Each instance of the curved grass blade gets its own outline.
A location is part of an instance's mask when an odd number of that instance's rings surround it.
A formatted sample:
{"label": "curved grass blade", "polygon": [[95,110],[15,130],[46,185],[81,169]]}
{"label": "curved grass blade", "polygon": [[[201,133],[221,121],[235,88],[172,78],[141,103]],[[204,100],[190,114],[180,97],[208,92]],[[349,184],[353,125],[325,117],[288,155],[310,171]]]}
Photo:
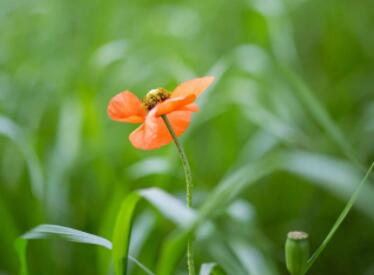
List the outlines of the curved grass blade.
{"label": "curved grass blade", "polygon": [[195,216],[192,210],[187,208],[180,202],[176,199],[160,189],[156,188],[150,188],[137,191],[135,191],[126,197],[123,202],[120,210],[118,213],[113,235],[113,258],[115,273],[117,275],[127,274],[127,260],[131,235],[131,231],[136,208],[138,204],[142,200],[146,200],[158,209],[161,213],[161,214],[180,226],[185,226],[193,221]]}
{"label": "curved grass blade", "polygon": [[117,216],[116,222],[113,235],[113,248],[112,255],[114,263],[115,274],[120,275],[127,273],[127,260],[126,260],[128,253],[131,234],[131,229],[133,221],[135,209],[141,197],[139,193],[135,192],[127,196],[122,204],[121,208]]}
{"label": "curved grass blade", "polygon": [[[296,93],[307,108],[313,117],[325,130],[330,139],[333,140],[344,154],[359,167],[362,168],[362,165],[357,157],[355,152],[351,145],[324,107],[314,95],[310,88],[299,76],[289,69],[283,66],[281,66],[280,70],[291,85]],[[274,43],[274,50],[279,64],[295,64],[299,66],[298,56],[292,35],[292,26],[289,22],[289,19],[281,9],[278,11],[283,15],[274,17],[267,15],[266,11],[262,9],[267,7],[260,5],[262,12],[269,23],[271,39],[282,43]],[[276,31],[278,28],[282,28],[282,32]],[[281,37],[277,37],[279,33],[282,33]],[[259,3],[262,1],[256,1]],[[279,45],[283,45],[280,48]]]}
{"label": "curved grass blade", "polygon": [[26,253],[28,241],[24,239],[20,238],[17,238],[14,244],[16,252],[17,252],[18,257],[20,266],[19,274],[22,275],[28,275],[27,262],[27,258]]}
{"label": "curved grass blade", "polygon": [[[149,211],[144,211],[138,216],[134,220],[130,245],[129,249],[129,253],[135,257],[137,257],[142,249],[146,244],[155,228],[156,224],[156,218],[154,214]],[[133,270],[131,269],[128,271],[130,272]]]}
{"label": "curved grass blade", "polygon": [[[359,167],[363,168],[352,147],[331,117],[327,111],[314,95],[312,91],[304,81],[296,74],[287,68],[283,67],[281,71],[293,87],[296,93],[309,110],[314,119],[322,126],[330,137],[338,146],[345,155]],[[279,7],[279,16],[272,16],[266,12],[266,5],[261,5],[262,1],[254,1],[259,3],[254,5],[262,12],[269,23],[270,36],[273,41],[273,49],[279,64],[294,64],[300,66],[294,38],[292,34],[292,25],[281,4]]]}
{"label": "curved grass blade", "polygon": [[[43,224],[34,228],[27,232],[17,239],[15,244],[18,255],[20,262],[20,275],[28,275],[27,265],[27,261],[26,252],[27,248],[28,240],[35,239],[56,239],[65,240],[71,242],[90,244],[100,246],[110,250],[112,249],[112,243],[108,240],[102,237],[95,235],[71,228],[57,225]],[[136,264],[148,274],[153,274],[151,271],[136,259],[130,256],[127,257]]]}
{"label": "curved grass blade", "polygon": [[[13,241],[17,237],[18,233],[19,235],[17,226],[14,215],[13,215],[8,206],[3,199],[1,195],[0,196],[0,212],[1,228],[0,241],[0,245],[4,251],[5,251],[7,247],[12,247]],[[7,261],[8,261],[9,266],[13,267],[11,268],[15,270],[16,270],[17,266],[17,262],[14,258],[16,257],[8,257]]]}
{"label": "curved grass blade", "polygon": [[180,228],[172,234],[168,240],[164,244],[161,254],[161,258],[158,265],[157,274],[164,275],[172,274],[175,266],[183,253],[186,241],[196,228],[215,214],[217,210],[221,209],[225,206],[243,190],[246,186],[251,184],[257,180],[274,171],[278,165],[279,167],[278,158],[265,158],[256,162],[245,165],[241,167],[232,173],[222,181],[206,200],[195,219],[184,228]]}
{"label": "curved grass blade", "polygon": [[[330,156],[299,150],[293,150],[282,153],[282,163],[280,169],[303,177],[310,180],[316,186],[324,189],[345,201],[349,200],[349,199],[355,191],[357,187],[357,182],[361,182],[362,176],[362,172],[348,161],[340,160]],[[356,208],[372,219],[374,219],[374,210],[373,205],[374,189],[372,185],[366,185],[362,187],[362,191],[355,205]]]}
{"label": "curved grass blade", "polygon": [[74,242],[90,244],[101,246],[109,250],[113,247],[110,241],[104,238],[88,233],[82,231],[67,227],[56,225],[42,224],[27,232],[20,238],[28,240],[33,239],[45,239],[52,238],[65,240],[70,242]]}
{"label": "curved grass blade", "polygon": [[201,265],[201,269],[200,270],[199,275],[223,275],[228,274],[216,263],[205,263]]}
{"label": "curved grass blade", "polygon": [[216,228],[208,235],[206,240],[202,244],[204,248],[204,255],[209,255],[215,263],[219,263],[220,267],[224,270],[229,270],[230,274],[241,275],[246,275],[248,274],[239,260],[233,252],[231,248],[227,243],[226,239],[227,235],[226,236],[227,232],[221,232]]}
{"label": "curved grass blade", "polygon": [[[261,178],[277,170],[287,170],[284,163],[288,156],[287,152],[280,152],[270,155],[255,162],[244,165],[227,176],[213,191],[205,201],[195,219],[187,227],[177,229],[164,244],[161,254],[161,258],[158,265],[157,274],[164,275],[168,275],[173,274],[173,271],[183,253],[186,241],[195,230],[198,227],[209,218],[214,217],[215,213],[226,206],[246,188]],[[336,189],[341,188],[341,186],[336,185]]]}
{"label": "curved grass blade", "polygon": [[235,240],[230,242],[230,246],[231,246],[233,251],[246,270],[248,274],[254,275],[271,274],[275,274],[277,273],[273,270],[273,266],[269,263],[261,252],[256,248],[250,245],[245,244],[245,242]]}
{"label": "curved grass blade", "polygon": [[31,185],[33,193],[39,200],[43,200],[44,186],[43,182],[43,178],[41,166],[36,154],[31,146],[27,140],[21,128],[10,119],[0,115],[0,134],[5,136],[15,143],[23,154],[28,168],[31,180]]}
{"label": "curved grass blade", "polygon": [[279,153],[257,161],[257,162],[246,164],[233,172],[220,183],[217,187],[205,201],[193,223],[184,228],[178,229],[164,244],[158,268],[158,274],[165,275],[172,274],[174,268],[181,256],[187,239],[199,225],[207,219],[213,216],[215,212],[225,206],[242,192],[242,190],[259,179],[277,170],[284,170],[285,168],[283,163],[287,154],[280,152]]}
{"label": "curved grass blade", "polygon": [[166,241],[163,246],[161,253],[161,257],[159,261],[157,270],[156,274],[163,275],[168,275],[173,274],[173,271],[178,261],[181,257],[186,246],[188,240],[193,231],[194,227],[191,225],[183,230],[179,229],[173,232]]}
{"label": "curved grass blade", "polygon": [[343,153],[353,162],[359,167],[362,168],[361,162],[357,159],[356,154],[350,143],[349,143],[324,107],[322,105],[314,95],[310,88],[309,88],[301,78],[288,69],[282,68],[283,73],[293,87],[295,92],[296,92],[302,101],[309,110],[311,114],[318,123],[324,128],[330,139],[334,141]]}
{"label": "curved grass blade", "polygon": [[366,182],[371,173],[374,168],[374,162],[372,162],[372,163],[366,174],[360,183],[350,199],[347,203],[343,210],[336,221],[328,234],[322,243],[313,254],[309,260],[308,260],[306,268],[304,272],[303,273],[304,275],[308,271],[319,256],[323,251],[331,240],[334,235],[352,208],[362,188],[362,187]]}
{"label": "curved grass blade", "polygon": [[63,216],[64,217],[68,216],[70,209],[68,201],[69,201],[69,196],[68,185],[64,183],[78,155],[81,141],[82,115],[81,105],[75,97],[71,97],[64,101],[59,112],[59,116],[58,120],[56,138],[54,142],[53,148],[49,154],[46,169],[46,213],[50,220],[57,220],[56,216],[60,222],[64,222]]}

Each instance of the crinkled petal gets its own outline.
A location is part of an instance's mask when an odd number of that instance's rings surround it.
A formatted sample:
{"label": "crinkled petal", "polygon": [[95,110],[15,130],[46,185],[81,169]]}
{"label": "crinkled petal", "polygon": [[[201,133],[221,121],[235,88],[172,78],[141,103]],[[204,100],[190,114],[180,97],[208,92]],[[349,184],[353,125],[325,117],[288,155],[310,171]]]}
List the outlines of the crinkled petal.
{"label": "crinkled petal", "polygon": [[[168,144],[173,140],[162,118],[156,115],[156,110],[154,109],[149,112],[144,123],[134,131],[131,133],[129,138],[133,146],[139,149],[147,150],[156,149]],[[191,120],[192,111],[175,111],[167,115],[167,116],[177,136],[182,135],[189,125]]]}
{"label": "crinkled petal", "polygon": [[170,98],[158,104],[154,107],[156,115],[157,116],[161,116],[161,115],[170,113],[174,111],[182,109],[183,107],[192,103],[193,103],[196,98],[196,96],[192,94],[186,96]]}
{"label": "crinkled petal", "polygon": [[182,83],[178,86],[176,88],[173,92],[171,96],[172,98],[174,97],[178,97],[185,96],[193,94],[197,97],[208,88],[209,85],[214,81],[214,77],[210,76],[205,76],[207,77],[203,77],[190,80],[186,81]]}
{"label": "crinkled petal", "polygon": [[141,123],[145,120],[146,112],[142,106],[142,102],[138,98],[138,97],[129,91],[124,91],[114,96],[110,101],[108,105],[107,111],[109,116],[112,120],[123,122],[132,123]]}

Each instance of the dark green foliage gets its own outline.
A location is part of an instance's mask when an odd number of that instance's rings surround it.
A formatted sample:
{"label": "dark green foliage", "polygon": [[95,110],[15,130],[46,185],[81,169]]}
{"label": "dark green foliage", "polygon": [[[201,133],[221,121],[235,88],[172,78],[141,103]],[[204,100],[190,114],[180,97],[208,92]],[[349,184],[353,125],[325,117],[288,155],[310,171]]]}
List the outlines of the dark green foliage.
{"label": "dark green foliage", "polygon": [[[20,267],[14,245],[16,238],[39,224],[58,224],[102,236],[110,241],[122,200],[132,192],[142,188],[159,187],[183,201],[184,195],[183,172],[173,144],[156,151],[138,151],[128,142],[128,135],[136,126],[112,122],[107,118],[106,107],[110,97],[127,88],[142,97],[152,88],[163,87],[171,91],[180,81],[209,74],[216,76],[217,82],[198,102],[202,111],[194,115],[192,125],[182,139],[192,166],[194,187],[194,206],[203,219],[191,225],[176,225],[152,208],[141,206],[136,210],[129,252],[153,271],[176,265],[175,274],[185,274],[185,260],[168,248],[178,247],[195,229],[196,266],[215,261],[229,274],[286,274],[283,251],[286,232],[297,229],[309,232],[311,252],[321,243],[374,158],[374,95],[373,58],[374,2],[370,0],[355,1],[337,0],[328,1],[254,0],[225,1],[221,0],[164,1],[2,0],[0,7],[0,273],[17,274]],[[374,274],[374,188],[371,181],[363,188],[354,208],[311,270],[311,274]],[[111,274],[111,252],[104,249],[56,241],[31,241],[27,255],[30,274]],[[145,274],[137,266],[129,263],[129,274]]]}

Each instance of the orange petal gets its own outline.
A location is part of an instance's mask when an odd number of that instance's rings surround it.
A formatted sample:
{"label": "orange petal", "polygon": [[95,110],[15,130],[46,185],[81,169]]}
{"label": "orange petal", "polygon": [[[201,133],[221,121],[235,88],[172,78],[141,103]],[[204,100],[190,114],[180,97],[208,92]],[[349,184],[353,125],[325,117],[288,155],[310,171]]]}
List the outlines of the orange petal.
{"label": "orange petal", "polygon": [[112,120],[123,122],[134,123],[140,123],[144,121],[146,115],[146,111],[144,109],[140,100],[134,94],[129,91],[125,91],[118,94],[111,99],[108,105],[107,112],[109,116]]}
{"label": "orange petal", "polygon": [[179,109],[179,110],[183,111],[181,110],[185,111],[198,112],[200,111],[200,109],[196,103],[192,103],[187,105],[186,105]]}
{"label": "orange petal", "polygon": [[[149,112],[147,116],[144,124],[143,124],[130,134],[129,138],[133,146],[139,149],[147,150],[156,149],[168,144],[173,140],[162,118],[157,116],[156,115],[156,110],[154,109]],[[167,116],[177,136],[180,136],[188,127],[190,123],[191,119],[191,111],[175,111],[167,115]]]}
{"label": "orange petal", "polygon": [[210,84],[214,81],[214,77],[210,76],[199,78],[198,78],[186,81],[182,83],[178,86],[176,88],[173,92],[171,96],[172,98],[175,97],[185,96],[193,94],[197,97],[205,90],[207,89]]}
{"label": "orange petal", "polygon": [[155,107],[156,111],[156,116],[160,116],[164,114],[168,114],[169,113],[180,109],[187,105],[191,104],[196,99],[196,95],[191,94],[183,97],[175,97],[168,99],[165,101],[156,105]]}

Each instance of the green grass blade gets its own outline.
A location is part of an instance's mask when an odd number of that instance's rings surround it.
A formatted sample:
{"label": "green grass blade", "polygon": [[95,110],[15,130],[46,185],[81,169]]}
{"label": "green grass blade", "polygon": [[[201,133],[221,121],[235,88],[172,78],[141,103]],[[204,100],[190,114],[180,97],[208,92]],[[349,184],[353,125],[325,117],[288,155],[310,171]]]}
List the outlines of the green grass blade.
{"label": "green grass blade", "polygon": [[61,103],[58,120],[56,136],[53,147],[49,153],[46,168],[46,213],[50,221],[51,220],[56,221],[58,216],[60,222],[64,223],[67,221],[61,218],[67,216],[70,210],[69,205],[69,196],[68,185],[64,184],[73,166],[74,161],[77,160],[80,148],[81,139],[82,117],[80,104],[75,97],[70,97],[70,98]]}
{"label": "green grass blade", "polygon": [[[7,246],[8,247],[12,247],[13,241],[13,240],[17,238],[17,235],[19,235],[16,220],[9,208],[9,204],[8,206],[3,199],[3,198],[0,194],[0,216],[1,224],[0,245],[5,252]],[[10,256],[12,257],[8,257],[8,262],[10,266],[16,270],[17,266],[17,262],[14,257]]]}
{"label": "green grass blade", "polygon": [[273,270],[273,266],[270,265],[264,256],[260,251],[260,250],[255,247],[238,240],[230,241],[230,245],[234,253],[242,264],[248,274],[254,275],[271,274],[273,275],[277,273]]}
{"label": "green grass blade", "polygon": [[209,218],[213,217],[215,213],[221,209],[239,195],[246,188],[251,184],[255,182],[259,179],[277,170],[286,170],[283,163],[287,158],[289,154],[283,152],[279,152],[275,154],[252,163],[246,164],[230,173],[213,191],[205,200],[195,220],[189,225],[174,232],[164,244],[161,255],[157,271],[157,274],[164,275],[168,275],[173,274],[174,268],[183,254],[187,238],[194,232],[194,230]]}
{"label": "green grass blade", "polygon": [[158,274],[163,275],[167,275],[172,274],[174,268],[183,253],[187,238],[193,233],[195,229],[209,218],[213,216],[218,210],[223,208],[242,192],[243,189],[260,178],[272,172],[278,164],[278,158],[269,158],[245,165],[234,171],[219,184],[207,199],[206,199],[194,221],[187,226],[176,231],[170,237],[164,244],[158,267]]}
{"label": "green grass blade", "polygon": [[304,274],[308,271],[326,247],[346,217],[353,206],[360,192],[362,187],[366,182],[372,171],[374,167],[374,162],[373,162],[367,172],[363,179],[360,183],[350,199],[341,213],[328,234],[322,243],[314,253],[308,261]]}
{"label": "green grass blade", "polygon": [[128,255],[128,259],[130,260],[140,267],[146,274],[150,275],[154,275],[154,273],[148,268],[138,260],[130,255]]}
{"label": "green grass blade", "polygon": [[156,274],[161,275],[168,275],[173,274],[173,271],[178,261],[181,257],[187,246],[187,242],[194,228],[194,227],[190,226],[186,228],[187,229],[174,231],[165,242],[162,248],[161,255],[158,265]]}
{"label": "green grass blade", "polygon": [[57,225],[42,224],[25,233],[25,234],[20,237],[23,239],[29,240],[32,239],[45,239],[52,238],[65,240],[71,242],[83,243],[96,245],[101,246],[109,250],[113,247],[110,241],[102,237],[71,228]]}
{"label": "green grass blade", "polygon": [[163,215],[165,217],[172,221],[176,224],[180,226],[186,226],[191,223],[195,219],[195,214],[193,210],[189,209],[180,201],[161,189],[157,188],[149,188],[138,191],[141,196],[149,202],[159,210]]}
{"label": "green grass blade", "polygon": [[24,239],[18,238],[15,242],[15,248],[19,259],[20,265],[19,275],[28,275],[27,262],[26,252],[27,248],[28,241]]}
{"label": "green grass blade", "polygon": [[357,159],[355,151],[345,137],[326,110],[314,95],[310,88],[308,87],[302,79],[291,71],[283,68],[282,71],[293,87],[295,91],[298,95],[316,121],[322,126],[331,140],[333,140],[344,154],[359,167],[361,168],[362,166],[359,160]]}
{"label": "green grass blade", "polygon": [[221,231],[217,228],[212,227],[211,233],[207,237],[203,239],[198,239],[201,243],[200,246],[204,247],[204,257],[208,256],[211,259],[216,263],[219,263],[219,265],[223,270],[228,271],[232,274],[239,275],[247,275],[247,273],[237,257],[236,256],[227,242],[227,236],[231,234],[226,231]]}
{"label": "green grass blade", "polygon": [[120,210],[117,216],[116,222],[113,235],[113,250],[112,255],[114,264],[115,274],[118,275],[127,274],[127,259],[130,241],[132,224],[134,216],[135,209],[141,197],[139,193],[135,192],[127,196],[123,202]]}
{"label": "green grass blade", "polygon": [[33,193],[39,200],[43,200],[44,189],[43,176],[41,166],[37,156],[33,149],[29,143],[24,133],[20,127],[10,119],[0,115],[0,134],[5,136],[15,143],[23,154],[27,165],[31,180],[31,185]]}
{"label": "green grass blade", "polygon": [[[286,150],[282,155],[282,163],[280,169],[300,176],[309,180],[314,185],[325,190],[344,201],[348,201],[356,189],[357,187],[357,182],[360,182],[362,178],[362,172],[348,160],[347,161],[323,154],[300,150]],[[357,209],[374,220],[374,210],[372,202],[372,198],[374,197],[374,186],[367,184],[362,187],[362,191],[355,204],[356,209]]]}
{"label": "green grass blade", "polygon": [[216,263],[205,263],[201,265],[201,269],[200,270],[199,275],[224,275],[227,273]]}
{"label": "green grass blade", "polygon": [[[26,252],[27,248],[28,240],[37,239],[56,239],[65,240],[71,242],[90,244],[100,246],[110,250],[112,249],[112,243],[108,240],[102,237],[78,230],[71,228],[57,225],[43,224],[32,229],[26,233],[16,240],[15,245],[18,256],[20,263],[20,275],[28,275],[27,265],[27,261]],[[128,258],[142,269],[148,274],[154,274],[140,262],[132,256],[128,255]]]}
{"label": "green grass blade", "polygon": [[[131,231],[136,208],[139,202],[143,199],[149,202],[160,211],[162,215],[180,226],[185,226],[191,223],[194,218],[194,215],[191,209],[186,208],[183,204],[176,199],[160,189],[156,188],[150,188],[133,192],[125,198],[118,213],[113,235],[113,260],[116,275],[120,275],[127,274],[127,261],[125,260],[128,256],[129,247],[131,236]],[[184,239],[182,241],[183,244]]]}

